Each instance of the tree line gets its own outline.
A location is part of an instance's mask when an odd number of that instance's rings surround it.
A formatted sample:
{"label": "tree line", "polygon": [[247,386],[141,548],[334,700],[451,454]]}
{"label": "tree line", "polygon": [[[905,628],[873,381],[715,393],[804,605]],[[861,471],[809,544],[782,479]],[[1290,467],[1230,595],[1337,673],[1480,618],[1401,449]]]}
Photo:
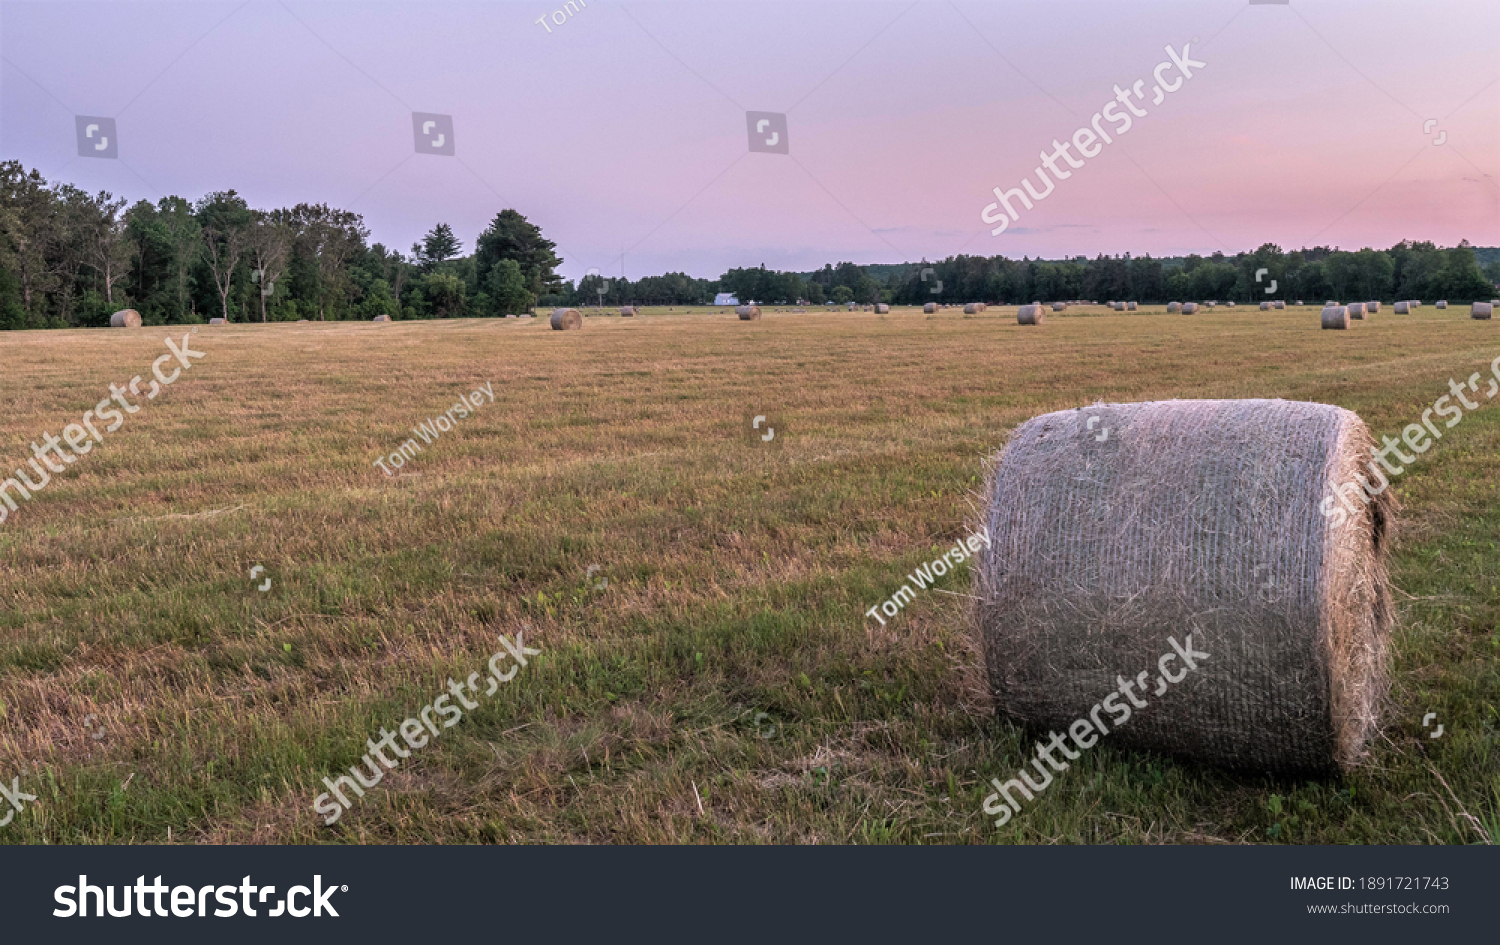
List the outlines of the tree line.
{"label": "tree line", "polygon": [[148,324],[198,323],[215,316],[234,321],[270,321],[509,316],[556,305],[696,305],[710,303],[718,292],[769,304],[984,302],[1004,304],[1073,299],[1127,299],[1147,303],[1214,299],[1260,301],[1274,278],[1277,299],[1445,299],[1462,302],[1491,298],[1500,279],[1500,258],[1482,267],[1467,241],[1447,250],[1430,243],[1403,242],[1386,250],[1341,251],[1324,247],[1286,252],[1269,243],[1250,253],[1160,259],[1126,255],[1053,261],[958,255],[934,262],[863,266],[846,261],[804,274],[756,268],[732,268],[713,281],[677,272],[631,280],[592,273],[575,284],[558,277],[555,244],[519,212],[506,208],[479,234],[469,255],[449,225],[440,222],[405,254],[373,242],[359,214],[314,203],[261,211],[230,189],[191,201],[175,195],[131,204],[106,192],[91,195],[67,183],[52,183],[15,161],[0,162],[0,329],[104,326],[116,310],[134,307]]}

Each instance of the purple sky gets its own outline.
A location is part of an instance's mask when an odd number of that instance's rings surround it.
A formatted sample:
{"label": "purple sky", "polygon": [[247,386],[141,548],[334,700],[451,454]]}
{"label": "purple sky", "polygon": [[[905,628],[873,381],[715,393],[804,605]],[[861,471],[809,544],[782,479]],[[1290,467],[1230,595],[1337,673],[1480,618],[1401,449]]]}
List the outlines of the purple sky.
{"label": "purple sky", "polygon": [[[1404,0],[1251,5],[1245,0],[1045,2],[589,2],[549,33],[534,21],[562,5],[546,2],[231,2],[0,3],[0,159],[18,159],[51,178],[136,199],[234,188],[259,208],[321,201],[362,213],[374,239],[404,250],[435,222],[449,222],[466,247],[499,209],[515,206],[558,243],[568,278],[594,267],[634,277],[676,269],[711,278],[736,265],[802,270],[841,259],[886,263],[958,253],[1024,255],[1232,253],[1264,243],[1383,247],[1404,238],[1500,245],[1500,4],[1492,0]],[[1147,115],[996,238],[980,217],[996,186],[1016,188],[1055,139],[1067,140],[1122,88],[1144,78]],[[111,116],[117,120],[119,160],[77,158],[74,115]],[[1206,66],[1157,107],[1150,102],[1153,68],[1186,43]],[[789,154],[748,153],[745,111],[787,112]],[[455,157],[414,153],[412,111],[453,115]]]}

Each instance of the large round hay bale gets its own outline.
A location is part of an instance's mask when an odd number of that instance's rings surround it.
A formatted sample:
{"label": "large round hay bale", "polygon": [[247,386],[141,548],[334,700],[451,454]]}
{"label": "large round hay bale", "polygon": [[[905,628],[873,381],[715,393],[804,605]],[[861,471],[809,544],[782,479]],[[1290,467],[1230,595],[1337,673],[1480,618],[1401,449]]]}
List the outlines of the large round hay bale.
{"label": "large round hay bale", "polygon": [[925,314],[934,314],[937,310],[937,304],[930,302],[924,305],[923,310]]}
{"label": "large round hay bale", "polygon": [[1122,312],[1126,310],[1126,303],[1122,301],[1113,302],[1113,310],[1117,312]]}
{"label": "large round hay bale", "polygon": [[972,315],[977,314],[978,310],[977,304],[973,303],[969,303],[964,305],[963,312],[966,315]]}
{"label": "large round hay bale", "polygon": [[1126,311],[1137,311],[1137,302],[1131,301],[1126,303]]}
{"label": "large round hay bale", "polygon": [[1262,311],[1268,311],[1272,309],[1272,303],[1268,301],[1262,301],[1259,305],[1259,309]]}
{"label": "large round hay bale", "polygon": [[1067,303],[1063,302],[1055,302],[1050,306],[1054,312],[1061,312],[1067,309]]}
{"label": "large round hay bale", "polygon": [[1492,319],[1493,307],[1492,303],[1480,302],[1476,302],[1472,304],[1471,313],[1471,318],[1476,319]]}
{"label": "large round hay bale", "polygon": [[215,318],[210,318],[208,323],[210,326],[223,325],[227,325],[227,319],[220,317],[213,317]]}
{"label": "large round hay bale", "polygon": [[621,306],[620,313],[620,317],[633,317],[637,315],[637,310],[635,306],[631,305]]}
{"label": "large round hay bale", "polygon": [[1394,305],[1394,314],[1409,314],[1410,310],[1410,303],[1406,301],[1397,301]]}
{"label": "large round hay bale", "polygon": [[1354,302],[1345,307],[1351,319],[1362,320],[1365,318],[1365,307],[1363,303]]}
{"label": "large round hay bale", "polygon": [[1195,303],[1183,303],[1181,306],[1181,312],[1184,314],[1194,314],[1198,309],[1198,305]]}
{"label": "large round hay bale", "polygon": [[1273,309],[1278,310],[1283,310],[1286,308],[1286,304],[1284,300],[1277,300],[1272,303]]}
{"label": "large round hay bale", "polygon": [[888,314],[890,310],[889,304],[876,304],[874,308],[877,314]]}
{"label": "large round hay bale", "polygon": [[759,307],[754,305],[744,305],[736,307],[736,314],[740,320],[759,320],[761,317],[761,311]]}
{"label": "large round hay bale", "polygon": [[1173,314],[1181,313],[1183,308],[1182,303],[1174,301],[1173,302],[1169,302],[1166,308],[1166,313]]}
{"label": "large round hay bale", "polygon": [[1367,314],[1372,314],[1379,313],[1381,303],[1378,301],[1370,301],[1365,303],[1366,311]]}
{"label": "large round hay bale", "polygon": [[1448,307],[1448,302],[1445,300],[1438,300],[1435,304],[1435,308],[1442,310],[1446,310]]}
{"label": "large round hay bale", "polygon": [[558,308],[552,312],[550,320],[551,328],[555,330],[574,330],[581,329],[582,321],[581,315],[577,309],[565,308]]}
{"label": "large round hay bale", "polygon": [[1045,322],[1045,308],[1039,304],[1019,306],[1017,316],[1019,325],[1039,325]]}
{"label": "large round hay bale", "polygon": [[[1388,488],[1367,499],[1354,477],[1369,474],[1372,438],[1359,416],[1336,406],[1275,400],[1189,401],[1099,405],[1038,416],[1019,427],[989,471],[982,509],[991,544],[976,554],[973,615],[984,649],[990,687],[998,713],[1040,731],[1076,732],[1080,720],[1091,720],[1110,745],[1146,748],[1256,772],[1326,772],[1353,767],[1378,729],[1378,712],[1387,691],[1386,654],[1393,617],[1386,563],[1395,503]],[[1330,518],[1342,484],[1345,506]]]}
{"label": "large round hay bale", "polygon": [[127,309],[114,312],[111,316],[110,327],[138,328],[142,326],[142,319],[138,311],[131,309]]}
{"label": "large round hay bale", "polygon": [[1341,306],[1328,306],[1323,309],[1321,315],[1322,329],[1348,329],[1350,320],[1347,307]]}

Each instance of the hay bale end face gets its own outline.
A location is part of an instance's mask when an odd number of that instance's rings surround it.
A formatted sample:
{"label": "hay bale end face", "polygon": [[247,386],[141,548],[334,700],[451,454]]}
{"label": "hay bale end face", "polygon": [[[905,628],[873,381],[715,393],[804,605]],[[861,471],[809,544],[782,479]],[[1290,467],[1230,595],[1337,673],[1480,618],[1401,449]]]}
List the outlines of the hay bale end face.
{"label": "hay bale end face", "polygon": [[1351,303],[1345,307],[1351,319],[1362,320],[1365,318],[1365,307],[1363,303]]}
{"label": "hay bale end face", "polygon": [[582,317],[577,309],[565,308],[558,308],[551,313],[550,323],[552,330],[576,330],[581,329]]}
{"label": "hay bale end face", "polygon": [[1343,306],[1329,306],[1322,309],[1321,322],[1323,329],[1348,329],[1350,320],[1347,308]]}
{"label": "hay bale end face", "polygon": [[1039,325],[1045,322],[1045,311],[1043,306],[1039,304],[1019,306],[1017,316],[1019,325]]}
{"label": "hay bale end face", "polygon": [[1181,312],[1184,314],[1194,314],[1198,309],[1198,305],[1195,303],[1183,303],[1181,306]]}
{"label": "hay bale end face", "polygon": [[739,319],[744,321],[755,320],[760,320],[761,316],[761,311],[758,306],[750,305],[744,305],[736,307],[736,313]]}
{"label": "hay bale end face", "polygon": [[117,328],[138,328],[142,326],[142,319],[138,311],[131,309],[124,309],[111,314],[110,326]]}
{"label": "hay bale end face", "polygon": [[923,310],[925,314],[934,314],[937,310],[937,304],[930,302],[924,305]]}
{"label": "hay bale end face", "polygon": [[[1111,745],[1155,750],[1242,770],[1291,774],[1349,770],[1378,731],[1378,711],[1388,689],[1386,656],[1393,616],[1385,561],[1395,503],[1386,487],[1369,499],[1355,486],[1337,520],[1325,516],[1339,484],[1370,480],[1371,435],[1355,414],[1334,406],[1273,400],[1106,404],[1038,416],[1018,427],[988,471],[982,515],[992,543],[975,555],[973,621],[983,646],[990,690],[998,713],[1038,731],[1066,731],[1080,718],[1103,724]],[[1137,713],[1097,708],[1113,694],[1124,705],[1123,682],[1145,678]],[[1204,657],[1190,670],[1174,641]],[[1093,421],[1111,431],[1100,443]]]}
{"label": "hay bale end face", "polygon": [[1476,302],[1472,304],[1471,313],[1471,318],[1485,320],[1492,318],[1493,311],[1493,307],[1492,303]]}
{"label": "hay bale end face", "polygon": [[1394,314],[1410,314],[1410,303],[1406,301],[1397,301],[1394,305]]}
{"label": "hay bale end face", "polygon": [[968,315],[973,315],[978,313],[978,306],[974,303],[967,303],[963,309],[963,314]]}

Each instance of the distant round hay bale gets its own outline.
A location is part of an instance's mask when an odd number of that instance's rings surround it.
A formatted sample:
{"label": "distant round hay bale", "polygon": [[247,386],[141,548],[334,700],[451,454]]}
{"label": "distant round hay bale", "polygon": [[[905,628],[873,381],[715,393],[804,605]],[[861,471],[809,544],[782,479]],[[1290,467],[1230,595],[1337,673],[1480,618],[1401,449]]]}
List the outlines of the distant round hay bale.
{"label": "distant round hay bale", "polygon": [[1017,316],[1019,325],[1039,325],[1045,322],[1045,308],[1039,304],[1019,306]]}
{"label": "distant round hay bale", "polygon": [[1407,301],[1397,301],[1394,305],[1394,314],[1410,314],[1410,303]]}
{"label": "distant round hay bale", "polygon": [[1181,305],[1180,309],[1183,314],[1194,314],[1198,309],[1198,304],[1189,302]]}
{"label": "distant round hay bale", "polygon": [[758,306],[750,305],[744,305],[736,307],[736,313],[739,319],[744,321],[755,320],[760,320],[761,316],[761,310]]}
{"label": "distant round hay bale", "polygon": [[888,314],[890,310],[889,304],[878,304],[874,307],[877,314]]}
{"label": "distant round hay bale", "polygon": [[968,315],[978,314],[978,305],[974,303],[967,303],[963,309],[963,314]]}
{"label": "distant round hay bale", "polygon": [[[1388,691],[1387,654],[1394,612],[1386,563],[1396,504],[1388,488],[1366,499],[1355,477],[1369,474],[1372,437],[1358,416],[1337,406],[1276,400],[1185,401],[1102,405],[1041,415],[1019,426],[988,470],[982,515],[991,543],[976,554],[972,619],[984,650],[989,685],[998,714],[1039,731],[1069,731],[1080,718],[1099,724],[1101,699],[1125,701],[1131,681],[1140,688],[1139,713],[1122,718],[1106,705],[1108,743],[1160,751],[1238,769],[1291,774],[1349,770],[1378,731],[1379,711]],[[1324,515],[1345,484],[1339,520]],[[1096,417],[1109,436],[1100,443]]]}
{"label": "distant round hay bale", "polygon": [[558,308],[553,311],[550,318],[551,328],[555,330],[574,330],[581,329],[582,321],[581,315],[577,309],[567,308]]}
{"label": "distant round hay bale", "polygon": [[[1370,301],[1365,303],[1366,310],[1367,314],[1372,314],[1379,313],[1381,303],[1378,301]],[[1446,307],[1446,303],[1443,303],[1442,307]]]}
{"label": "distant round hay bale", "polygon": [[1122,312],[1126,310],[1126,303],[1122,301],[1113,302],[1113,310],[1117,312]]}
{"label": "distant round hay bale", "polygon": [[1446,310],[1448,307],[1448,302],[1445,300],[1440,300],[1435,303],[1435,307],[1440,310]]}
{"label": "distant round hay bale", "polygon": [[1068,307],[1068,303],[1062,302],[1054,302],[1051,306],[1053,312],[1062,312]]}
{"label": "distant round hay bale", "polygon": [[1354,302],[1345,307],[1350,318],[1356,320],[1363,320],[1365,317],[1365,307],[1363,303]]}
{"label": "distant round hay bale", "polygon": [[1476,302],[1472,304],[1471,313],[1471,318],[1488,320],[1492,318],[1493,308],[1493,304],[1484,302]]}
{"label": "distant round hay bale", "polygon": [[1174,301],[1167,304],[1166,311],[1169,314],[1177,314],[1182,312],[1183,308],[1182,303]]}
{"label": "distant round hay bale", "polygon": [[982,313],[987,311],[987,303],[981,302],[976,303],[978,312]]}
{"label": "distant round hay bale", "polygon": [[1126,311],[1137,311],[1137,302],[1131,301],[1126,303]]}
{"label": "distant round hay bale", "polygon": [[1286,308],[1286,304],[1284,300],[1277,300],[1272,303],[1273,309],[1278,310],[1283,310]]}
{"label": "distant round hay bale", "polygon": [[1259,309],[1262,311],[1268,311],[1272,309],[1272,303],[1268,301],[1262,301],[1259,305]]}
{"label": "distant round hay bale", "polygon": [[228,324],[227,319],[220,317],[210,318],[208,323],[210,326],[223,325]]}
{"label": "distant round hay bale", "polygon": [[1338,301],[1332,300],[1328,300],[1323,304],[1327,307],[1334,307],[1339,305]]}
{"label": "distant round hay bale", "polygon": [[111,314],[110,326],[117,328],[138,328],[142,326],[142,319],[138,311],[131,309],[124,309]]}
{"label": "distant round hay bale", "polygon": [[925,314],[934,314],[937,310],[937,304],[930,302],[924,305],[923,310]]}
{"label": "distant round hay bale", "polygon": [[1302,306],[1304,305],[1304,301],[1302,300],[1297,300],[1295,304],[1298,306]]}
{"label": "distant round hay bale", "polygon": [[637,310],[634,305],[621,306],[620,313],[620,317],[633,317],[637,315]]}
{"label": "distant round hay bale", "polygon": [[1322,329],[1348,329],[1350,320],[1347,307],[1341,306],[1328,306],[1323,309],[1321,315]]}
{"label": "distant round hay bale", "polygon": [[371,322],[390,322],[392,318],[387,314],[382,314],[372,318]]}
{"label": "distant round hay bale", "polygon": [[1234,308],[1237,304],[1233,301],[1228,301],[1224,303],[1226,308]]}
{"label": "distant round hay bale", "polygon": [[1419,308],[1422,304],[1420,300],[1409,300],[1409,305],[1412,310]]}

